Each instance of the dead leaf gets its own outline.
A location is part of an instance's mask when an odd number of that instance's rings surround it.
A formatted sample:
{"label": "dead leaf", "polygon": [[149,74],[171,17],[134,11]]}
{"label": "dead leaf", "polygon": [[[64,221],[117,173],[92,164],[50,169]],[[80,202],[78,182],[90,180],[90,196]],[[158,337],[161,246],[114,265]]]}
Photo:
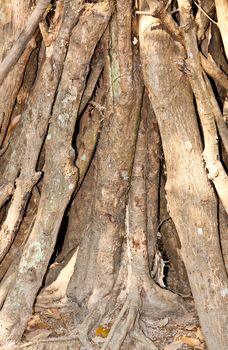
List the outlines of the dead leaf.
{"label": "dead leaf", "polygon": [[43,321],[42,321],[38,323],[32,328],[35,329],[49,329],[50,327],[48,323]]}
{"label": "dead leaf", "polygon": [[199,340],[199,339],[189,337],[185,336],[182,336],[178,338],[181,342],[194,348],[195,346],[200,345],[201,345],[201,344]]}
{"label": "dead leaf", "polygon": [[60,320],[61,318],[60,311],[57,309],[48,309],[47,312],[49,317],[53,318],[57,320]]}
{"label": "dead leaf", "polygon": [[169,344],[164,347],[164,350],[175,350],[182,349],[182,344],[184,344],[180,341],[177,341],[173,342]]}
{"label": "dead leaf", "polygon": [[96,336],[101,336],[99,337],[105,338],[107,337],[109,332],[110,332],[110,329],[102,326],[99,326],[96,330],[95,332]]}
{"label": "dead leaf", "polygon": [[160,327],[164,327],[169,323],[169,319],[167,316],[166,318],[156,321],[156,326]]}
{"label": "dead leaf", "polygon": [[198,326],[196,333],[197,338],[202,342],[204,341],[204,339],[201,328],[199,327]]}
{"label": "dead leaf", "polygon": [[35,327],[37,324],[41,322],[41,319],[39,314],[35,314],[35,316],[34,314],[30,320],[29,320],[27,324],[27,328],[28,330]]}
{"label": "dead leaf", "polygon": [[25,335],[26,339],[26,340],[30,341],[34,341],[38,340],[42,338],[46,338],[53,332],[49,330],[45,330],[37,329],[37,330],[30,332]]}
{"label": "dead leaf", "polygon": [[186,330],[191,331],[195,330],[197,327],[196,325],[189,325],[185,327]]}

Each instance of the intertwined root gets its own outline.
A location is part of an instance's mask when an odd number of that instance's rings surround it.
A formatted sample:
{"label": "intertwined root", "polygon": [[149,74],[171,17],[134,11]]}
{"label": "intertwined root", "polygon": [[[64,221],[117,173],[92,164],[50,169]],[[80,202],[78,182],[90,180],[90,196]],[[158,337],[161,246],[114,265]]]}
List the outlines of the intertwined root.
{"label": "intertwined root", "polygon": [[129,294],[119,314],[114,323],[106,340],[101,349],[104,350],[110,349],[117,350],[119,349],[127,335],[133,328],[140,308],[141,303],[139,291],[135,293],[131,293],[134,295]]}
{"label": "intertwined root", "polygon": [[[142,331],[139,323],[140,315],[143,311],[143,305],[145,300],[151,309],[160,309],[161,317],[167,312],[180,309],[184,310],[172,293],[159,289],[149,280],[142,284],[132,283],[129,294],[112,327],[105,342],[100,350],[119,350],[124,341],[127,336],[134,339],[135,344],[140,346],[140,350],[142,348],[154,350],[158,350],[151,340]],[[136,278],[135,282],[141,280]]]}

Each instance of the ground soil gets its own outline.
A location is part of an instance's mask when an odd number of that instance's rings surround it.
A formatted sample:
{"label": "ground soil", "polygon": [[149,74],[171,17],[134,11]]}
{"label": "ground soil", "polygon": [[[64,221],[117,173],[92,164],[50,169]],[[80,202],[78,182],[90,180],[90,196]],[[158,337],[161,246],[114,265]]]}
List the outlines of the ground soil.
{"label": "ground soil", "polygon": [[[57,308],[52,307],[45,309],[38,308],[28,323],[27,329],[22,340],[22,347],[26,349],[71,349],[86,350],[77,338],[77,331],[75,331],[75,325],[74,318],[77,313],[74,308]],[[178,318],[174,315],[168,318],[162,319],[155,322],[151,322],[141,319],[140,326],[144,334],[152,340],[159,350],[176,350],[180,349],[185,350],[207,350],[203,340],[197,315],[194,306],[193,298],[186,298],[185,305],[188,311],[186,315]],[[103,325],[91,331],[90,338],[95,349],[99,349],[104,341],[109,329],[114,319],[112,319],[109,324]],[[120,350],[129,350],[140,349],[129,336],[127,337]],[[45,339],[42,347],[37,347],[41,340]],[[55,343],[54,338],[59,340]],[[114,312],[113,318],[116,316]],[[117,308],[116,313],[119,313]]]}

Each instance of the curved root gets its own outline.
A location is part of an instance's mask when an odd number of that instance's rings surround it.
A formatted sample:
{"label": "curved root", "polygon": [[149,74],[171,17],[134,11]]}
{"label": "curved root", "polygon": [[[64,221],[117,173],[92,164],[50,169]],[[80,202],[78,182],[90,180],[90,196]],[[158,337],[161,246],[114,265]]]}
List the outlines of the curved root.
{"label": "curved root", "polygon": [[[131,336],[138,342],[139,342],[143,345],[148,347],[152,350],[158,350],[154,345],[152,341],[146,337],[140,329],[137,319],[139,318],[139,312],[141,305],[140,288],[134,292],[129,294],[119,314],[114,323],[106,340],[101,349],[102,350],[119,350],[125,339],[127,335],[131,332]],[[127,313],[126,319],[125,321],[124,317]]]}

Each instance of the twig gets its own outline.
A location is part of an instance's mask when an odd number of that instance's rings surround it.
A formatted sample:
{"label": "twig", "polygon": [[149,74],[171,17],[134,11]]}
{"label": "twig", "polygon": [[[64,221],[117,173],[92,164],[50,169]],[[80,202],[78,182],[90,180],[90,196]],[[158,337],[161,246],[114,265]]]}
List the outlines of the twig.
{"label": "twig", "polygon": [[16,62],[17,62],[24,50],[27,44],[31,38],[35,31],[47,7],[50,2],[50,0],[40,0],[37,4],[37,6],[28,20],[26,25],[12,47],[9,51],[7,55],[0,65],[0,85],[1,85],[3,81]]}
{"label": "twig", "polygon": [[163,224],[167,221],[171,219],[170,215],[169,217],[166,218],[159,223],[157,227],[157,231],[159,231],[159,230]]}
{"label": "twig", "polygon": [[228,78],[226,74],[221,70],[213,59],[211,55],[207,58],[201,53],[200,52],[200,56],[201,64],[206,73],[212,77],[213,79],[218,81],[221,86],[223,86],[226,91],[228,91]]}
{"label": "twig", "polygon": [[165,7],[165,10],[168,10],[169,6],[172,4],[172,0],[168,0],[168,1]]}
{"label": "twig", "polygon": [[212,22],[217,26],[218,26],[218,23],[212,19],[200,5],[194,0],[193,1],[194,3],[203,14]]}
{"label": "twig", "polygon": [[148,11],[145,11],[137,10],[136,9],[135,14],[141,15],[154,16],[153,13],[152,13]]}

